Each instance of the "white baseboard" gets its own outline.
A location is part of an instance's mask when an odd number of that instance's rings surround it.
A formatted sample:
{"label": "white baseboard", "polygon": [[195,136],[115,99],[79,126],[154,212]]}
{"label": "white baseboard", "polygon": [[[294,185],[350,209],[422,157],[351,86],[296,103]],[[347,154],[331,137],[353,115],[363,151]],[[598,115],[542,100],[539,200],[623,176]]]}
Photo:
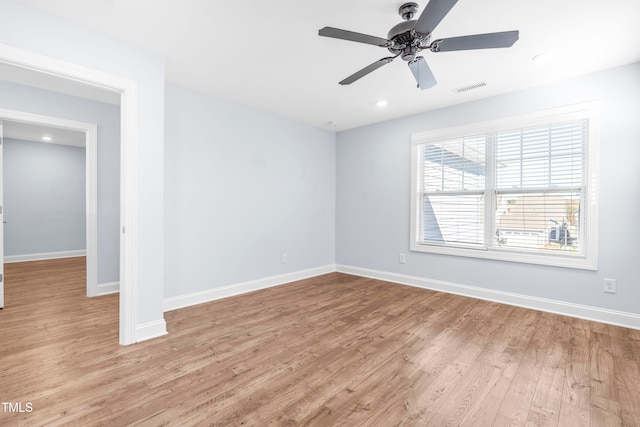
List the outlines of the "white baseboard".
{"label": "white baseboard", "polygon": [[99,283],[97,286],[97,294],[96,296],[108,295],[109,294],[118,293],[120,288],[120,286],[119,282],[110,282],[108,283]]}
{"label": "white baseboard", "polygon": [[220,299],[251,292],[292,282],[326,274],[336,271],[334,264],[320,267],[265,278],[249,281],[189,294],[164,299],[164,310],[169,311],[187,307]]}
{"label": "white baseboard", "polygon": [[573,317],[640,330],[640,315],[633,313],[611,310],[547,299],[471,286],[419,277],[349,266],[343,265],[336,265],[336,271],[357,276],[372,278],[416,287],[438,291],[485,300],[542,311]]}
{"label": "white baseboard", "polygon": [[11,263],[55,259],[75,257],[86,256],[86,250],[77,250],[73,251],[64,251],[54,252],[40,253],[17,255],[4,256],[4,263]]}
{"label": "white baseboard", "polygon": [[135,338],[136,342],[140,342],[148,340],[162,336],[167,335],[166,324],[165,319],[160,319],[158,320],[137,325],[136,324],[136,329]]}

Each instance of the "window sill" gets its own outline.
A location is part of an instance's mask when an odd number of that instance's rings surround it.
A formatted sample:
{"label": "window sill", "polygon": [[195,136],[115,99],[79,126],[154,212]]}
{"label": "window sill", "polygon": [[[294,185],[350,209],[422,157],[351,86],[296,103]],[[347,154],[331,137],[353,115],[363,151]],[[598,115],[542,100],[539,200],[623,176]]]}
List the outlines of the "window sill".
{"label": "window sill", "polygon": [[538,254],[510,251],[499,249],[482,249],[420,244],[413,242],[410,249],[413,252],[433,253],[436,254],[475,258],[540,265],[597,271],[597,256],[572,255],[560,256],[553,254]]}

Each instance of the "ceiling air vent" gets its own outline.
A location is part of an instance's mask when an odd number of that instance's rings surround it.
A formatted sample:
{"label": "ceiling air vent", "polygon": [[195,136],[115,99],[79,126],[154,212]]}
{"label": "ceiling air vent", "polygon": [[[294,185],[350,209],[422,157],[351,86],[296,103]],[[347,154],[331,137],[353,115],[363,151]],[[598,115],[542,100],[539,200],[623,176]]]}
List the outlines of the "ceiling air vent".
{"label": "ceiling air vent", "polygon": [[487,82],[481,81],[483,82],[479,82],[462,87],[457,88],[453,89],[453,92],[458,93],[458,94],[481,88],[487,86]]}

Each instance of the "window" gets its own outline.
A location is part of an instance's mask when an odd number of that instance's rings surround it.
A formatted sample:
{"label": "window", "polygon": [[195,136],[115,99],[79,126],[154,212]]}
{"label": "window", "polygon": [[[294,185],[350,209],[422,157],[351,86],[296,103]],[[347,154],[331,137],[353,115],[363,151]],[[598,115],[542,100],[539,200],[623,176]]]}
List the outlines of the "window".
{"label": "window", "polygon": [[589,269],[597,269],[597,120],[594,102],[520,117],[413,135],[412,170],[412,211],[411,250]]}

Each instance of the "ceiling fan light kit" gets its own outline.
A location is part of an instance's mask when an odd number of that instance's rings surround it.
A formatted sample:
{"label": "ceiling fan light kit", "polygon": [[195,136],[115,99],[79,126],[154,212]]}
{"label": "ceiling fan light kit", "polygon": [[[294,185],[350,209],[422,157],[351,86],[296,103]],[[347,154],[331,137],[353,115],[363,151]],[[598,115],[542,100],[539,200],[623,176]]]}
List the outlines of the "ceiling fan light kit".
{"label": "ceiling fan light kit", "polygon": [[454,37],[431,41],[432,32],[453,7],[458,0],[430,0],[417,20],[412,19],[417,14],[418,4],[411,1],[400,6],[398,12],[404,21],[391,28],[386,39],[331,27],[325,27],[319,30],[319,36],[335,38],[383,47],[387,49],[393,56],[383,58],[367,66],[339,82],[342,85],[348,85],[383,66],[391,62],[399,56],[407,62],[419,88],[423,90],[435,86],[437,82],[424,57],[417,54],[423,50],[438,52],[510,47],[518,40],[519,34],[518,30]]}

